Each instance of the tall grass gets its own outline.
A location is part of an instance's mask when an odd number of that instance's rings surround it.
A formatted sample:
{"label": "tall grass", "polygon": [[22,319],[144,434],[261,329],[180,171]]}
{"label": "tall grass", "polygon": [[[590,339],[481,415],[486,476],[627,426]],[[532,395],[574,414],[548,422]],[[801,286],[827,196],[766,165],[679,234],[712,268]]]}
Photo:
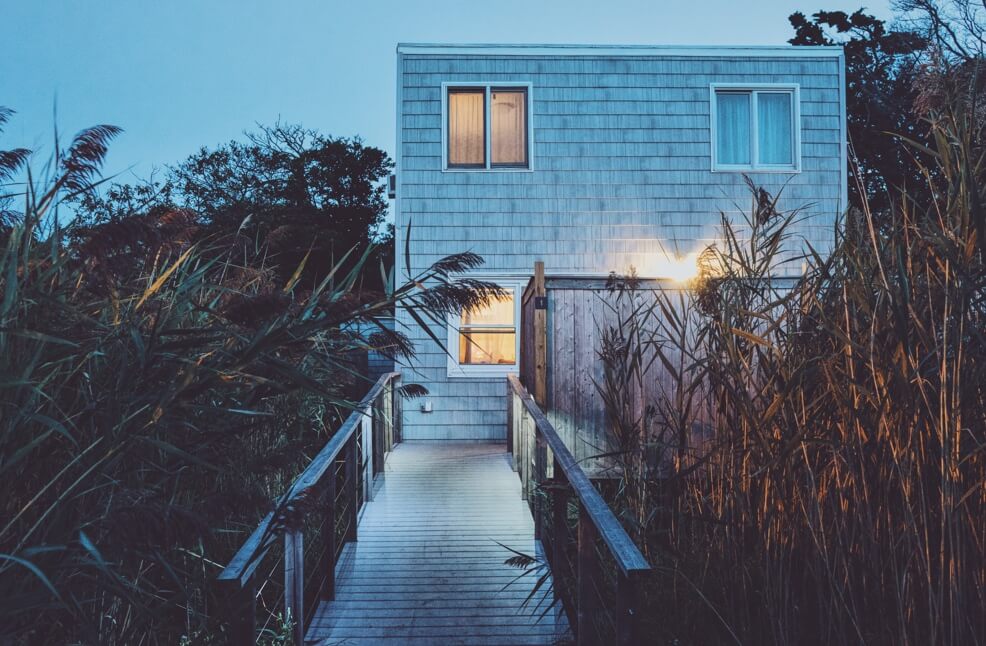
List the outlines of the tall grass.
{"label": "tall grass", "polygon": [[[831,255],[807,254],[807,272],[792,280],[782,279],[797,215],[778,212],[774,198],[755,190],[752,211],[740,222],[723,220],[723,240],[704,254],[704,273],[691,294],[671,291],[642,292],[631,279],[618,282],[636,304],[606,335],[601,354],[607,377],[600,385],[620,447],[641,447],[627,465],[622,503],[626,519],[658,570],[648,589],[650,630],[658,643],[829,644],[986,644],[986,271],[984,247],[982,120],[964,101],[945,101],[928,113],[933,140],[923,149],[936,163],[920,170],[935,190],[931,203],[917,203],[906,195],[879,226],[869,210],[848,215]],[[636,380],[659,385],[637,390],[650,396],[634,396]]]}
{"label": "tall grass", "polygon": [[[10,184],[0,244],[0,506],[0,642],[126,644],[223,641],[224,622],[214,578],[279,494],[331,434],[351,403],[369,387],[354,370],[354,355],[370,348],[407,357],[413,350],[404,335],[387,331],[381,321],[399,302],[425,323],[443,321],[446,313],[481,303],[497,290],[483,283],[453,279],[451,275],[482,263],[471,253],[450,257],[382,294],[359,292],[358,282],[366,257],[345,275],[332,271],[316,285],[301,285],[301,267],[288,282],[275,281],[263,244],[241,235],[192,245],[189,233],[198,223],[196,213],[169,210],[86,229],[65,228],[56,215],[59,202],[91,186],[115,128],[101,127],[82,132],[68,149],[58,153],[41,180],[27,172],[28,186]],[[24,167],[26,151],[0,153],[3,174],[10,178]],[[376,328],[380,332],[361,336],[351,330]]]}

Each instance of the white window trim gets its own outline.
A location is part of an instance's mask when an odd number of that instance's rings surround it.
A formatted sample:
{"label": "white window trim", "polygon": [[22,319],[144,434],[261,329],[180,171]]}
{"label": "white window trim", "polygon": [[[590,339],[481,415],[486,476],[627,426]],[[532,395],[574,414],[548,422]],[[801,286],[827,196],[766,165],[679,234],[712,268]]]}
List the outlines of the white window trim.
{"label": "white window trim", "polygon": [[488,282],[495,283],[504,288],[514,289],[515,354],[516,360],[515,365],[463,365],[459,363],[459,327],[461,319],[461,313],[452,314],[448,315],[448,325],[447,348],[449,354],[447,358],[447,376],[451,378],[496,378],[519,374],[521,330],[521,300],[529,279],[521,280],[515,277],[494,277],[476,274],[475,278]]}
{"label": "white window trim", "polygon": [[[800,108],[800,84],[786,83],[752,84],[738,83],[711,83],[710,88],[710,128],[711,172],[747,172],[797,174],[802,171],[802,134]],[[793,147],[794,165],[760,165],[756,163],[758,152],[758,137],[757,92],[788,92],[792,95]],[[716,93],[719,90],[751,92],[751,165],[729,165],[719,164],[717,160],[717,108]]]}
{"label": "white window trim", "polygon": [[[477,82],[442,82],[441,87],[442,157],[442,172],[532,172],[534,168],[533,111],[533,83],[510,81],[495,82],[479,81]],[[485,148],[485,168],[448,168],[448,98],[449,88],[485,88],[484,106],[485,120],[484,142]],[[491,112],[490,108],[491,90],[497,88],[523,88],[526,90],[528,167],[493,167],[491,157]]]}

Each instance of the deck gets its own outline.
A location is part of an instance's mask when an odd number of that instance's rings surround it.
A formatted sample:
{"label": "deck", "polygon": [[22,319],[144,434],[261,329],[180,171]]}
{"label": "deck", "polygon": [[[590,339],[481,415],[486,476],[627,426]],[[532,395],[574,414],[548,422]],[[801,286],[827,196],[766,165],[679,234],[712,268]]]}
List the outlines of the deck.
{"label": "deck", "polygon": [[338,644],[552,644],[564,640],[569,631],[562,614],[549,609],[551,590],[540,590],[530,603],[523,605],[538,580],[532,573],[517,580],[519,571],[503,563],[512,554],[499,543],[526,554],[535,554],[534,521],[521,495],[521,482],[510,467],[510,456],[504,443],[404,443],[397,445],[387,459],[383,475],[359,523],[359,541],[346,544],[338,564],[335,600],[321,602],[307,631],[306,644]]}

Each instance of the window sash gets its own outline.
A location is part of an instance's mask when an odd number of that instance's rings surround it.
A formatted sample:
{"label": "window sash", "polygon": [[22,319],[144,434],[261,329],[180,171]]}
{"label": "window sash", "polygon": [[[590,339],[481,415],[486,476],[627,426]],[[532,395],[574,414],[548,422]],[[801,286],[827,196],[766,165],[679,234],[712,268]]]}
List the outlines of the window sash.
{"label": "window sash", "polygon": [[[447,122],[446,126],[447,148],[447,163],[450,168],[486,168],[487,112],[486,107],[487,101],[485,88],[449,88],[447,100]],[[465,133],[462,137],[457,139],[456,135],[459,129],[477,125],[478,124],[459,123],[459,101],[454,101],[452,97],[463,97],[481,95],[480,104],[481,113],[478,120],[480,131],[478,142],[471,142],[474,146],[478,144],[479,161],[459,161],[470,156],[468,151],[470,142],[465,141],[467,137],[475,137],[474,133]],[[463,120],[471,118],[475,119],[475,115],[461,114]],[[465,146],[467,150],[459,150],[454,144],[459,144]],[[469,109],[464,104],[462,109]]]}
{"label": "window sash", "polygon": [[[724,87],[714,87],[713,98],[715,102],[715,138],[712,143],[715,155],[713,170],[758,170],[799,171],[798,151],[799,139],[797,119],[797,88],[785,87],[752,89]],[[749,96],[749,122],[746,139],[748,162],[723,161],[722,148],[724,133],[721,97],[742,95]],[[784,95],[787,99],[787,138],[781,146],[781,150],[789,161],[779,162],[775,161],[763,162],[763,134],[764,125],[762,121],[761,95]]]}
{"label": "window sash", "polygon": [[[528,164],[528,144],[527,130],[528,110],[527,91],[523,88],[491,87],[489,93],[490,115],[491,124],[490,131],[491,167],[507,167],[526,168]],[[507,102],[496,104],[496,94],[519,96],[519,102],[512,105]],[[503,110],[497,110],[498,107],[503,108],[511,107],[519,110],[513,115],[512,124]],[[511,125],[514,131],[507,130]],[[513,146],[517,150],[509,150]]]}

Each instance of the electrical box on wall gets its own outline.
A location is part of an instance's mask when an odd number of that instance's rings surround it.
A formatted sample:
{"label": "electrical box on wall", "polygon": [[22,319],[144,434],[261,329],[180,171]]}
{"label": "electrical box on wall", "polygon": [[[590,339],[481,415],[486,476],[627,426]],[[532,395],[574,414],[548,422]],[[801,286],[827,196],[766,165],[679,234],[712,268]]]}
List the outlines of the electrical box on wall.
{"label": "electrical box on wall", "polygon": [[429,413],[433,412],[433,406],[431,400],[424,400],[420,405],[420,409],[422,413]]}

